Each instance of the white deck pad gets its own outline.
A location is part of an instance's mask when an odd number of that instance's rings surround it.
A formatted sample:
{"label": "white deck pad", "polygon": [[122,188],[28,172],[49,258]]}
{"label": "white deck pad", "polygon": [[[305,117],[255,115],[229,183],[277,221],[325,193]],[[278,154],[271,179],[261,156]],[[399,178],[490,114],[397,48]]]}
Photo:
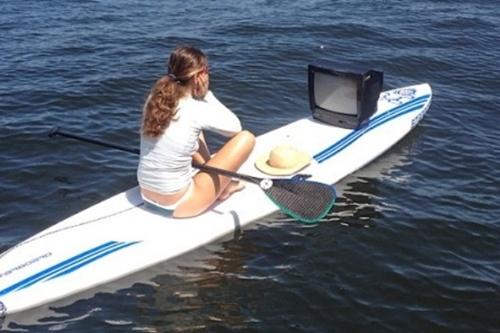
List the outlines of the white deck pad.
{"label": "white deck pad", "polygon": [[[110,198],[64,220],[24,241],[0,255],[0,316],[25,310],[74,294],[136,272],[204,245],[274,212],[278,209],[257,185],[248,184],[245,188],[198,217],[186,219],[174,219],[161,216],[145,209],[137,187]],[[429,84],[423,84],[387,91],[381,94],[378,104],[378,110],[366,125],[356,130],[344,129],[318,122],[310,117],[301,119],[258,137],[255,149],[247,162],[238,172],[263,177],[267,177],[254,167],[255,158],[278,144],[288,143],[314,157],[313,163],[300,172],[312,175],[311,180],[332,184],[352,173],[379,156],[406,135],[421,119],[429,107],[432,93]]]}

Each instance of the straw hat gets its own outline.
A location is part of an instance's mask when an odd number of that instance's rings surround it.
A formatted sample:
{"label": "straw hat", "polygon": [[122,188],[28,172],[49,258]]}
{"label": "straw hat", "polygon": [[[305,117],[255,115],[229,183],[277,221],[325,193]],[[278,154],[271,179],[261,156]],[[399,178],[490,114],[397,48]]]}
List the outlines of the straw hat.
{"label": "straw hat", "polygon": [[302,169],[311,163],[311,157],[306,153],[300,151],[289,145],[283,144],[275,147],[270,151],[257,157],[254,165],[261,171],[267,174],[274,175],[290,175]]}

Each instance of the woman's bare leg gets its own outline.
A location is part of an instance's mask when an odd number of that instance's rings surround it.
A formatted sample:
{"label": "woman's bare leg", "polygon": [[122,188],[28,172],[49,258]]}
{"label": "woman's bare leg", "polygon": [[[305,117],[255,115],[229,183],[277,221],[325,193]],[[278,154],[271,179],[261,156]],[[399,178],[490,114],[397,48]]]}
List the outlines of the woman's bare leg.
{"label": "woman's bare leg", "polygon": [[222,201],[226,200],[230,195],[241,190],[245,187],[245,182],[240,180],[231,180],[231,181],[221,193],[218,197],[217,200]]}
{"label": "woman's bare leg", "polygon": [[[174,214],[175,217],[186,217],[198,215],[210,207],[221,194],[231,181],[231,177],[216,174],[204,171],[201,171],[194,176],[194,187],[189,198],[176,208]],[[252,151],[255,144],[255,138],[253,134],[247,131],[242,131],[230,139],[205,165],[236,172],[246,160]]]}

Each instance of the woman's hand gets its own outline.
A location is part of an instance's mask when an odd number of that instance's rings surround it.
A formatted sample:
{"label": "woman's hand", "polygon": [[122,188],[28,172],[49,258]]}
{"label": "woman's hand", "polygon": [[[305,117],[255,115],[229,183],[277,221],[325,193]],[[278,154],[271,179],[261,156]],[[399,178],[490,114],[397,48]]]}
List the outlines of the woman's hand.
{"label": "woman's hand", "polygon": [[209,77],[208,70],[204,70],[197,74],[196,73],[195,82],[195,86],[193,90],[193,97],[198,98],[200,99],[205,97],[209,90]]}

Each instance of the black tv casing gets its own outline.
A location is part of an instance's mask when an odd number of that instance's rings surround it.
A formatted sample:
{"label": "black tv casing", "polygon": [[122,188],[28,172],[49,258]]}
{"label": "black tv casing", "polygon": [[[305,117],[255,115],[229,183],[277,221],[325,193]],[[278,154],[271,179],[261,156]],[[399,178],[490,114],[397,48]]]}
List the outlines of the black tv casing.
{"label": "black tv casing", "polygon": [[[379,96],[383,88],[383,71],[368,69],[333,69],[327,65],[314,65],[310,64],[308,67],[308,77],[309,99],[313,117],[319,121],[342,128],[353,129],[360,127],[376,112]],[[347,78],[356,81],[357,89],[357,115],[349,115],[322,108],[315,104],[314,87],[314,73],[320,72],[325,74]]]}

